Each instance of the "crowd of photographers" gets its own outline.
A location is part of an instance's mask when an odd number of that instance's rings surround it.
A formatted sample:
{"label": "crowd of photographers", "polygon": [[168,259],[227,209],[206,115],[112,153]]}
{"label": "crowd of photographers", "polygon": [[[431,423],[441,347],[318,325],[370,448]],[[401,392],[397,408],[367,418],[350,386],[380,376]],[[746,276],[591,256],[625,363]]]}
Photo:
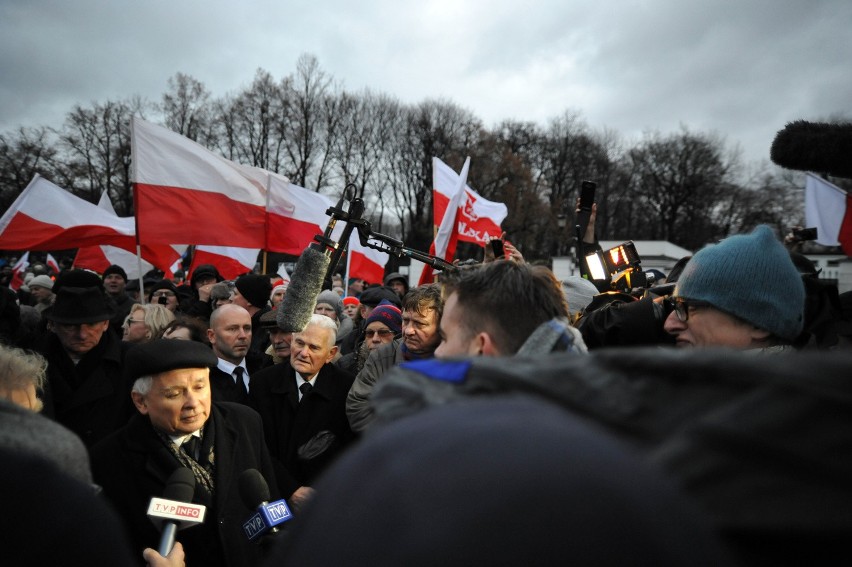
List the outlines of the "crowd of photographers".
{"label": "crowd of photographers", "polygon": [[[206,564],[376,565],[554,563],[701,565],[822,563],[822,557],[851,557],[844,540],[852,527],[850,367],[852,323],[844,294],[822,280],[808,259],[784,246],[767,226],[725,239],[679,261],[668,274],[645,271],[631,242],[603,251],[595,238],[595,206],[581,212],[581,274],[559,281],[547,267],[530,265],[510,242],[485,247],[484,260],[441,275],[437,284],[414,287],[398,272],[371,287],[338,278],[318,296],[308,327],[299,334],[283,330],[280,314],[289,282],[253,273],[225,283],[212,265],[198,268],[186,286],[161,278],[146,279],[143,302],[119,265],[98,276],[87,272],[33,273],[17,295],[3,286],[0,357],[0,413],[4,434],[0,448],[20,468],[7,473],[17,503],[45,483],[63,487],[77,508],[64,511],[82,522],[99,522],[99,544],[81,530],[66,530],[63,550],[50,558],[84,556],[88,545],[106,562],[130,562],[120,524],[128,528],[134,555],[157,543],[138,498],[159,497],[168,471],[183,464],[198,478],[197,500],[211,506],[212,524],[192,529],[168,557],[146,549],[145,560],[155,565]],[[262,471],[274,496],[285,496],[296,516],[261,552],[238,535],[244,507],[230,472],[235,463]],[[184,383],[196,393],[181,407],[156,397],[157,385]],[[95,477],[114,508],[78,487],[93,482],[88,453],[94,457]],[[195,435],[206,442],[192,452],[181,445]],[[144,494],[127,489],[146,483]]]}

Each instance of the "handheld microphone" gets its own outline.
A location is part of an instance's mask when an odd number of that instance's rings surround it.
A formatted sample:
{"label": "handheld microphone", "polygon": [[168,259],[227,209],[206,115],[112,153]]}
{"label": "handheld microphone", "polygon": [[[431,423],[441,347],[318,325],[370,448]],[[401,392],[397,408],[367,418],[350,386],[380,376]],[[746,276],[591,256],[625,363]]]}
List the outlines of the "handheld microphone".
{"label": "handheld microphone", "polygon": [[255,469],[247,469],[239,476],[239,489],[242,500],[247,507],[256,511],[243,525],[243,529],[249,541],[255,541],[269,533],[277,533],[279,530],[277,526],[289,520],[293,517],[284,499],[270,503],[270,493],[268,485],[260,472]]}
{"label": "handheld microphone", "polygon": [[195,488],[195,478],[191,470],[185,466],[175,470],[167,481],[162,498],[155,497],[151,499],[148,510],[147,515],[162,532],[158,552],[164,556],[168,555],[174,544],[176,531],[203,522],[206,510],[205,506],[190,503],[193,497]]}

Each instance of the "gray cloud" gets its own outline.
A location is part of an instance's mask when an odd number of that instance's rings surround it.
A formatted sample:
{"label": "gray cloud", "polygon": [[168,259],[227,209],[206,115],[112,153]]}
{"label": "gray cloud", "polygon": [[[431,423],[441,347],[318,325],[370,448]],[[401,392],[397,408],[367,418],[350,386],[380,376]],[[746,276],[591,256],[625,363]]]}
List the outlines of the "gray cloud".
{"label": "gray cloud", "polygon": [[749,160],[767,159],[770,141],[787,121],[849,114],[852,77],[847,69],[852,45],[847,29],[852,17],[852,3],[841,0],[797,2],[706,0],[701,2],[602,0],[596,3],[548,0],[522,4],[507,0],[434,1],[407,6],[390,1],[305,3],[258,0],[237,3],[214,0],[151,1],[143,3],[110,2],[106,0],[6,0],[0,4],[0,132],[22,125],[58,125],[73,105],[140,95],[157,101],[174,73],[185,72],[204,82],[217,97],[247,86],[259,66],[278,79],[292,72],[301,52],[316,54],[324,70],[351,90],[370,88],[413,103],[429,98],[446,97],[473,111],[489,125],[506,118],[543,122],[570,109],[579,110],[592,127],[608,127],[633,138],[648,130],[673,131],[682,124],[694,130],[713,131],[742,146]]}

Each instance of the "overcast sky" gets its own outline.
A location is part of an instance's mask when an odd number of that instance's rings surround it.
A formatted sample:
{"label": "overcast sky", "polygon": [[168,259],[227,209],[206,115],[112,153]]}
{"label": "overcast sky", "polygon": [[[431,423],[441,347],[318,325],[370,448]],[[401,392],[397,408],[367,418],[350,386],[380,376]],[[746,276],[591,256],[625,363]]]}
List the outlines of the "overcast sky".
{"label": "overcast sky", "polygon": [[543,123],[567,110],[578,110],[593,129],[611,128],[630,140],[652,129],[668,134],[683,125],[694,131],[717,132],[732,146],[739,143],[748,162],[768,161],[771,139],[789,120],[817,120],[840,115],[852,119],[852,0],[530,0],[352,1],[222,0],[0,0],[0,133],[23,126],[59,126],[72,105],[123,99],[136,94],[158,102],[174,73],[183,72],[203,82],[216,98],[249,85],[258,67],[270,72],[276,80],[292,73],[300,53],[314,54],[323,69],[352,92],[366,87],[410,103],[443,96],[470,110],[490,126],[505,118]]}

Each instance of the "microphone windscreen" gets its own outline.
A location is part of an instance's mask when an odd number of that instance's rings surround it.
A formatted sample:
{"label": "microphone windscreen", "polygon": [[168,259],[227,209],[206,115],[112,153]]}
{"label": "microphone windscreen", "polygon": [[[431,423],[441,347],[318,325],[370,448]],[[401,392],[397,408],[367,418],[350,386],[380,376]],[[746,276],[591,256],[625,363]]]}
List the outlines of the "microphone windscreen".
{"label": "microphone windscreen", "polygon": [[268,485],[261,473],[255,469],[247,469],[240,474],[238,481],[239,492],[246,507],[253,510],[263,503],[269,501],[271,497]]}
{"label": "microphone windscreen", "polygon": [[321,251],[309,246],[303,252],[297,262],[284,298],[278,310],[277,319],[278,327],[286,332],[302,332],[309,322],[316,306],[316,300],[322,288],[326,272],[330,263],[330,258]]}
{"label": "microphone windscreen", "polygon": [[784,168],[826,174],[839,177],[852,178],[852,123],[814,123],[801,120],[787,124],[785,128],[777,133],[770,150],[770,156],[773,162]]}
{"label": "microphone windscreen", "polygon": [[187,467],[182,467],[175,470],[170,476],[167,481],[163,494],[163,499],[183,502],[191,502],[194,494],[196,480],[191,470]]}

